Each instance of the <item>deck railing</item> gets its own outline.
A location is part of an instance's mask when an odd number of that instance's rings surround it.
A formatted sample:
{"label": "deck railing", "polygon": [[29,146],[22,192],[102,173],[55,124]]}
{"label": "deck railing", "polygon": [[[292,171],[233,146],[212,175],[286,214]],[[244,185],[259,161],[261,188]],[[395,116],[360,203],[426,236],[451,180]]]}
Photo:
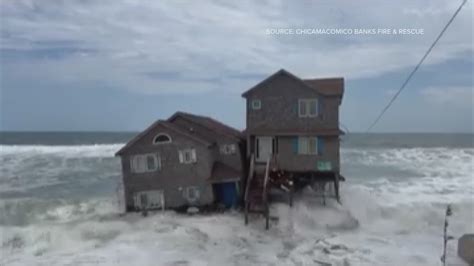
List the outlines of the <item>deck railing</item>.
{"label": "deck railing", "polygon": [[268,158],[266,163],[264,179],[263,188],[263,199],[265,203],[267,200],[267,193],[269,178],[270,164],[271,158]]}
{"label": "deck railing", "polygon": [[270,167],[270,163],[272,160],[273,156],[270,156],[267,160],[266,165],[264,178],[263,189],[263,193],[262,197],[264,209],[264,213],[266,221],[266,228],[268,231],[269,227],[269,211],[268,192],[269,177]]}
{"label": "deck railing", "polygon": [[249,171],[246,183],[244,198],[245,204],[247,204],[249,191],[250,189],[250,185],[254,175],[255,162],[254,155],[252,152],[250,159],[250,164]]}

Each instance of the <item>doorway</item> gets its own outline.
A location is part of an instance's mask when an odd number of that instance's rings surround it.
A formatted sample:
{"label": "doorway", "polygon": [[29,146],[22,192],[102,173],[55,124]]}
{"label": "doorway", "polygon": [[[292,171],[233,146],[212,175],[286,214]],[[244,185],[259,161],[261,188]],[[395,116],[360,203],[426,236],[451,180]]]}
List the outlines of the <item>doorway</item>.
{"label": "doorway", "polygon": [[274,153],[273,148],[273,137],[269,136],[257,136],[255,139],[255,149],[256,157],[255,157],[257,162],[266,162],[271,156]]}

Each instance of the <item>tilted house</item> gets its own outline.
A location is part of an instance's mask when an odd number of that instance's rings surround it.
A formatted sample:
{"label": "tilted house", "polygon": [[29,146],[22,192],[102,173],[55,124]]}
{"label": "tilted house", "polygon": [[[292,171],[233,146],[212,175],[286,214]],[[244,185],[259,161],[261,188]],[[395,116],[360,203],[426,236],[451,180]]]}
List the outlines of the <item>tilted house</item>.
{"label": "tilted house", "polygon": [[337,199],[339,197],[338,190],[338,184],[340,177],[340,156],[339,152],[340,144],[339,136],[344,133],[339,129],[339,107],[342,100],[344,89],[344,78],[306,79],[302,79],[282,69],[272,75],[242,94],[246,101],[246,128],[247,158],[254,157],[256,163],[267,161],[271,157],[275,159],[279,169],[287,171],[295,176],[302,175],[310,175],[315,178],[324,177],[334,181]]}
{"label": "tilted house", "polygon": [[127,211],[162,208],[174,208],[184,206],[200,206],[216,203],[220,203],[228,207],[238,204],[240,193],[240,183],[243,175],[242,144],[241,132],[223,124],[211,118],[181,112],[177,112],[167,120],[159,120],[138,135],[115,154],[121,157],[125,200]]}

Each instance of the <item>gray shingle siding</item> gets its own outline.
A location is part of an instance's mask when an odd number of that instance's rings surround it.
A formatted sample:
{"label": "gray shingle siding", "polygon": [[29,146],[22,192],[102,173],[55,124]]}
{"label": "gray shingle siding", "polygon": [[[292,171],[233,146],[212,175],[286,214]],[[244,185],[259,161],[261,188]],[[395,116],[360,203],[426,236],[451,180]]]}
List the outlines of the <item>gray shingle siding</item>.
{"label": "gray shingle siding", "polygon": [[[212,186],[206,182],[211,174],[213,157],[213,153],[209,148],[202,144],[165,127],[159,125],[153,129],[140,139],[121,156],[123,168],[123,181],[125,189],[127,206],[133,206],[133,197],[134,193],[147,190],[163,190],[165,195],[165,201],[166,207],[177,207],[188,203],[183,195],[183,188],[190,186],[196,186],[201,188],[199,204],[207,204],[212,203],[213,199]],[[142,173],[133,173],[130,166],[131,158],[135,154],[159,153],[161,160],[161,169],[157,171]],[[179,162],[178,150],[187,149],[190,148],[195,149],[197,156],[197,162],[190,164],[183,164]],[[153,139],[159,133],[166,133],[171,136],[172,142],[167,144],[153,145]]]}
{"label": "gray shingle siding", "polygon": [[315,170],[318,161],[331,161],[334,169],[339,169],[339,141],[338,137],[322,137],[323,143],[323,147],[320,154],[314,155],[307,155],[295,153],[294,143],[296,136],[280,136],[278,139],[278,153],[275,155],[278,161],[278,165],[284,169],[292,171],[306,171]]}
{"label": "gray shingle siding", "polygon": [[[246,111],[247,156],[256,152],[256,136],[270,136],[278,138],[278,150],[276,157],[280,168],[291,171],[313,171],[318,169],[318,162],[324,163],[331,162],[332,170],[338,172],[340,168],[339,141],[339,106],[341,102],[343,89],[343,78],[325,80],[322,84],[327,84],[331,90],[336,89],[339,93],[323,94],[296,77],[284,71],[280,71],[242,95],[246,98]],[[302,136],[317,137],[322,143],[323,149],[320,154],[303,155],[295,153],[295,141]],[[299,117],[299,101],[303,99],[318,99],[318,115],[314,117]],[[259,100],[261,104],[259,109],[253,109],[252,100]],[[323,91],[328,91],[325,87]]]}
{"label": "gray shingle siding", "polygon": [[[183,128],[184,129],[188,129],[192,128],[195,134],[202,136],[207,139],[214,141],[217,144],[211,148],[214,156],[215,161],[219,161],[223,163],[232,167],[237,170],[241,170],[243,164],[240,152],[239,147],[241,140],[234,137],[218,134],[209,129],[208,128],[192,122],[178,116],[173,122],[175,124]],[[233,154],[224,154],[220,153],[220,149],[221,145],[225,145],[227,144],[232,144],[236,145],[236,152]]]}
{"label": "gray shingle siding", "polygon": [[[316,91],[309,89],[292,78],[285,75],[279,75],[278,77],[265,84],[260,88],[249,94],[247,100],[247,132],[256,129],[280,130],[283,129],[308,130],[315,130],[323,128],[338,128],[339,118],[339,98],[320,95]],[[316,97],[321,105],[320,114],[316,117],[310,117],[300,118],[298,115],[298,99],[308,99]],[[261,109],[253,111],[252,102],[255,98],[261,100]]]}

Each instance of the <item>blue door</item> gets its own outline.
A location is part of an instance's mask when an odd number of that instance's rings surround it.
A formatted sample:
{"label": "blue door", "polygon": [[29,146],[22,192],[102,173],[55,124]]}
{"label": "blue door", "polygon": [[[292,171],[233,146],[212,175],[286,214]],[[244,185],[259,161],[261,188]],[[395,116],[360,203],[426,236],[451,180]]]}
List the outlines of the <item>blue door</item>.
{"label": "blue door", "polygon": [[237,183],[233,182],[227,182],[229,183],[225,183],[215,184],[215,194],[218,202],[221,203],[227,208],[237,205],[238,201]]}

